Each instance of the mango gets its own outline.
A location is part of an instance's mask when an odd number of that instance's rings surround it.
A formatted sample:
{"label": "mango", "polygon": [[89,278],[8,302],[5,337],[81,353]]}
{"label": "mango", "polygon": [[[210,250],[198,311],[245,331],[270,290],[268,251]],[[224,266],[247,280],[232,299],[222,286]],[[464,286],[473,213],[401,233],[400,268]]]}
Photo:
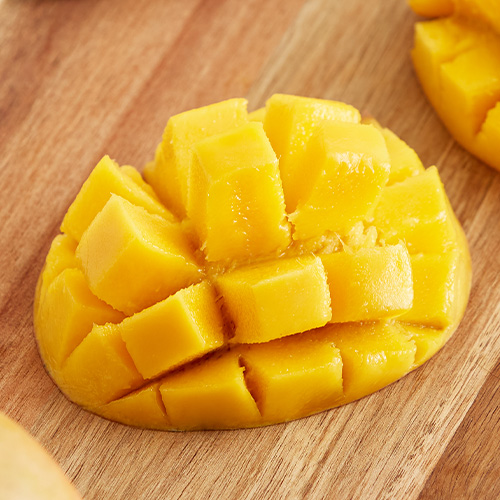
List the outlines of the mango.
{"label": "mango", "polygon": [[82,498],[53,458],[26,430],[13,420],[0,412],[0,457],[0,474],[1,496],[2,500],[78,500]]}
{"label": "mango", "polygon": [[338,252],[321,256],[322,261],[325,268],[330,292],[332,313],[330,322],[334,323],[355,322],[397,317],[413,308],[414,284],[410,259],[406,246],[402,244],[392,246],[369,248],[363,248],[355,252],[351,251]]}
{"label": "mango", "polygon": [[164,204],[172,210],[178,217],[184,217],[186,212],[188,193],[190,187],[191,163],[193,159],[192,147],[199,141],[224,132],[245,124],[248,120],[246,109],[247,103],[246,99],[232,99],[181,113],[170,118],[163,134],[163,138],[156,151],[155,160],[148,165],[144,172],[147,182],[153,187]]}
{"label": "mango", "polygon": [[241,362],[245,368],[245,378],[249,388],[256,400],[264,421],[273,422],[298,418],[335,406],[343,397],[342,360],[339,350],[332,342],[319,340],[314,335],[306,334],[276,340],[269,342],[240,347]]}
{"label": "mango", "polygon": [[165,408],[171,424],[174,429],[187,429],[191,430],[217,428],[245,427],[257,424],[261,417],[256,403],[248,389],[243,374],[245,368],[240,364],[238,355],[234,353],[227,353],[220,357],[217,357],[196,366],[189,367],[185,370],[165,377],[160,386],[160,391]]}
{"label": "mango", "polygon": [[129,315],[151,305],[183,287],[199,280],[203,272],[196,264],[189,242],[182,232],[180,225],[168,222],[163,218],[148,213],[141,207],[132,204],[120,197],[113,195],[94,219],[84,234],[76,250],[76,256],[84,272],[90,288],[97,296],[115,308]]}
{"label": "mango", "polygon": [[368,218],[377,204],[383,189],[389,178],[390,167],[388,151],[383,136],[376,128],[363,124],[332,122],[323,125],[310,143],[303,161],[307,166],[307,176],[301,181],[297,207],[289,217],[294,227],[293,239],[306,239],[331,231],[344,234],[357,222]]}
{"label": "mango", "polygon": [[144,378],[153,378],[165,372],[202,356],[224,344],[224,326],[220,311],[216,303],[216,295],[212,286],[207,281],[184,289],[126,319],[117,326],[137,369]]}
{"label": "mango", "polygon": [[[331,319],[330,297],[325,270],[319,257],[307,256],[297,258],[277,260],[266,263],[243,267],[218,277],[216,281],[216,286],[222,295],[227,313],[235,326],[233,342],[246,343],[263,342],[312,329],[323,325]],[[307,295],[303,296],[306,289]]]}
{"label": "mango", "polygon": [[500,169],[500,156],[496,147],[496,135],[490,130],[500,128],[498,113],[491,113],[497,106],[500,100],[500,10],[495,2],[488,0],[459,0],[432,2],[424,0],[411,0],[410,5],[417,13],[431,17],[444,15],[449,16],[441,19],[417,23],[415,29],[415,41],[412,57],[417,75],[429,100],[452,135],[463,147],[494,168]]}
{"label": "mango", "polygon": [[198,143],[194,148],[195,158],[192,165],[192,179],[188,203],[188,214],[193,222],[199,238],[201,246],[206,252],[207,260],[242,260],[283,250],[290,242],[290,231],[286,216],[282,189],[278,166],[278,161],[261,124],[253,122],[226,133],[213,136]]}
{"label": "mango", "polygon": [[290,213],[295,210],[303,192],[303,182],[307,182],[309,177],[309,165],[305,156],[308,144],[314,134],[315,130],[325,122],[332,121],[359,123],[361,118],[359,111],[349,105],[339,102],[279,94],[275,94],[266,103],[264,122],[265,131],[277,155],[280,159],[280,169],[287,209]]}
{"label": "mango", "polygon": [[113,193],[129,201],[135,205],[142,207],[150,213],[159,215],[168,220],[174,220],[172,214],[153,196],[129,175],[119,168],[118,164],[105,155],[93,170],[66,214],[61,225],[62,232],[67,234],[79,242],[83,234],[95,217],[99,213]]}
{"label": "mango", "polygon": [[[64,218],[63,231],[52,243],[35,292],[34,321],[38,347],[48,372],[68,399],[103,417],[137,427],[168,430],[224,429],[267,425],[303,417],[359,399],[394,382],[433,356],[457,329],[468,301],[471,273],[467,241],[451,207],[436,167],[425,169],[414,150],[370,117],[362,120],[358,110],[344,103],[276,94],[258,111],[247,115],[245,99],[234,99],[174,116],[169,121],[155,159],[146,166],[146,181],[132,165],[119,166],[106,157],[94,169]],[[497,137],[496,108],[489,112],[482,133]],[[453,51],[459,27],[447,47]]]}

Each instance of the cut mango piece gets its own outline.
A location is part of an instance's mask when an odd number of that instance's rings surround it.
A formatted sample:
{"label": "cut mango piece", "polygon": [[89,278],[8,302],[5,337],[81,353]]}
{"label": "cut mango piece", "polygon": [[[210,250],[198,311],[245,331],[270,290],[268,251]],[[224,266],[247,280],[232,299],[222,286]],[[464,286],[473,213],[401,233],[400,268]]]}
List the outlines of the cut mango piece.
{"label": "cut mango piece", "polygon": [[416,368],[432,357],[445,343],[450,333],[450,329],[437,329],[429,327],[412,325],[410,324],[400,324],[406,331],[415,343],[416,347],[415,361],[414,363]]}
{"label": "cut mango piece", "polygon": [[385,140],[390,159],[390,163],[391,167],[389,179],[387,184],[390,185],[403,180],[408,177],[420,174],[425,170],[416,152],[390,130],[385,128],[381,131]]}
{"label": "cut mango piece", "polygon": [[[359,111],[341,103],[277,94],[263,108],[248,116],[244,99],[230,100],[171,118],[155,158],[146,168],[147,184],[136,169],[127,165],[119,167],[106,157],[91,174],[64,220],[68,228],[79,228],[79,243],[69,232],[55,238],[37,284],[34,321],[40,352],[48,371],[68,399],[103,417],[135,426],[169,430],[220,429],[267,425],[302,417],[355,400],[395,381],[437,353],[457,327],[465,311],[470,288],[471,268],[466,239],[450,205],[435,166],[425,171],[414,150],[373,119],[360,120]],[[489,111],[479,137],[500,139],[500,110],[498,106]],[[459,26],[437,57],[436,74],[460,42]],[[169,220],[152,209],[167,203],[183,219]],[[287,181],[293,213],[286,212],[282,179]]]}
{"label": "cut mango piece", "polygon": [[413,11],[420,15],[430,17],[440,17],[450,15],[454,12],[454,5],[453,0],[409,0],[409,4]]}
{"label": "cut mango piece", "polygon": [[216,293],[209,283],[204,282],[182,290],[162,301],[124,320],[119,326],[122,337],[138,370],[144,378],[151,378],[192,360],[198,358],[223,345],[224,341],[223,331],[224,327],[220,311],[216,303]]}
{"label": "cut mango piece", "polygon": [[497,151],[495,139],[488,134],[480,134],[489,113],[500,101],[500,11],[497,4],[489,0],[455,0],[455,14],[451,17],[417,24],[415,30],[415,44],[412,55],[416,73],[429,100],[450,132],[461,145],[496,169],[500,169],[500,156]]}
{"label": "cut mango piece", "polygon": [[118,195],[134,204],[142,207],[150,213],[159,215],[168,220],[173,220],[172,214],[160,203],[119,168],[117,164],[106,155],[96,166],[84,184],[65,216],[61,225],[61,230],[76,240],[80,240],[84,232],[109,199],[113,193]]}
{"label": "cut mango piece", "polygon": [[332,312],[331,323],[373,320],[398,316],[411,309],[413,301],[413,286],[412,271],[408,251],[403,244],[392,246],[361,249],[355,252],[348,250],[320,256],[326,271],[330,291]]}
{"label": "cut mango piece", "polygon": [[368,217],[375,207],[388,180],[390,168],[388,152],[383,136],[376,128],[369,125],[331,122],[324,124],[313,141],[309,145],[304,161],[307,165],[308,175],[301,183],[301,192],[296,210],[289,217],[294,226],[293,239],[307,239],[331,231],[346,234],[354,224]]}
{"label": "cut mango piece", "polygon": [[325,271],[320,258],[311,256],[280,260],[241,268],[218,277],[216,281],[216,286],[224,298],[224,305],[235,326],[233,342],[246,343],[264,342],[321,326],[331,319],[330,296]]}
{"label": "cut mango piece", "polygon": [[48,288],[52,282],[64,269],[71,268],[78,268],[78,262],[75,256],[77,242],[67,235],[61,234],[55,237],[48,252],[43,269],[38,279],[35,295],[34,321],[37,322],[41,303],[43,302]]}
{"label": "cut mango piece", "polygon": [[452,61],[442,64],[441,69],[441,103],[447,114],[447,121],[454,124],[453,132],[464,140],[475,135],[480,129],[486,117],[488,111],[500,101],[500,48],[487,44],[469,50],[459,55]]}
{"label": "cut mango piece", "polygon": [[362,324],[350,323],[327,326],[317,332],[317,337],[323,341],[331,341],[340,350],[343,366],[344,403],[358,399],[374,392],[392,383],[410,371],[414,364],[416,349],[416,345],[400,325],[393,323],[376,322]]}
{"label": "cut mango piece", "polygon": [[159,390],[160,383],[156,382],[100,407],[94,408],[91,410],[108,419],[122,422],[128,425],[139,427],[148,427],[154,429],[165,429],[169,424]]}
{"label": "cut mango piece", "polygon": [[180,225],[168,222],[161,217],[155,216],[117,196],[113,195],[102,211],[98,214],[85,233],[77,248],[76,255],[83,268],[91,290],[100,298],[115,308],[130,315],[147,307],[188,285],[199,280],[202,272],[195,263],[190,245],[182,232]]}
{"label": "cut mango piece", "polygon": [[152,186],[158,194],[161,200],[177,215],[181,217],[185,217],[191,173],[192,148],[196,143],[213,135],[219,134],[247,123],[248,117],[246,109],[247,103],[246,99],[231,99],[229,100],[181,113],[170,118],[165,129],[162,142],[158,147],[156,154],[155,161],[147,166],[144,173],[146,179]]}
{"label": "cut mango piece", "polygon": [[248,426],[259,424],[261,417],[255,401],[246,386],[243,374],[244,369],[239,363],[239,356],[232,353],[227,353],[221,357],[209,360],[202,364],[188,368],[184,371],[166,377],[160,386],[160,390],[167,414],[172,426],[179,429],[203,429]]}
{"label": "cut mango piece", "polygon": [[92,407],[101,406],[121,397],[144,384],[144,380],[136,369],[121,337],[117,325],[107,324],[102,326],[96,325],[69,357],[64,365],[60,375],[60,386],[65,394],[76,403],[83,406]]}
{"label": "cut mango piece", "polygon": [[192,220],[208,260],[212,261],[228,259],[240,260],[280,251],[290,244],[290,231],[286,216],[277,158],[264,132],[262,125],[254,122],[224,134],[217,135],[198,143],[194,149],[195,157],[192,167],[191,191],[189,197],[188,215]]}
{"label": "cut mango piece", "polygon": [[361,118],[359,111],[352,106],[339,102],[280,94],[275,94],[266,102],[266,111],[264,126],[276,154],[280,159],[280,168],[288,213],[296,209],[298,203],[303,196],[304,183],[309,183],[310,165],[305,154],[307,146],[317,129],[325,121],[335,121],[359,123]]}
{"label": "cut mango piece", "polygon": [[456,293],[455,286],[457,279],[459,260],[459,251],[455,250],[439,255],[415,255],[411,257],[414,287],[414,295],[413,308],[398,319],[402,321],[438,328],[446,328],[455,320],[454,308],[456,304]]}
{"label": "cut mango piece", "polygon": [[121,312],[115,310],[92,294],[88,287],[83,274],[79,269],[69,268],[61,272],[53,281],[47,289],[44,299],[44,304],[39,316],[36,320],[39,332],[38,341],[46,363],[50,370],[58,371],[66,359],[91,330],[94,324],[101,325],[108,322],[120,322],[124,316]]}
{"label": "cut mango piece", "polygon": [[267,422],[275,422],[297,418],[330,408],[343,398],[342,379],[342,362],[339,351],[332,342],[319,340],[305,333],[261,344],[255,344],[241,348],[242,362],[246,369],[245,378],[262,414],[263,420]]}
{"label": "cut mango piece", "polygon": [[456,234],[453,220],[449,211],[449,203],[436,167],[430,167],[423,174],[405,179],[404,181],[385,188],[374,215],[373,223],[379,231],[381,238],[391,245],[401,240],[405,242],[410,253],[418,253],[422,252],[439,253],[453,248],[456,244]]}

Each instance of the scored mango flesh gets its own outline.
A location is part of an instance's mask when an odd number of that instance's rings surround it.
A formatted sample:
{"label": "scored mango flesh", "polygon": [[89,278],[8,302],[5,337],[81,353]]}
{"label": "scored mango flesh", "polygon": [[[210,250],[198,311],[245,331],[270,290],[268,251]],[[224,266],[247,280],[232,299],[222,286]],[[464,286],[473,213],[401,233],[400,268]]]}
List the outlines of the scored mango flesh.
{"label": "scored mango flesh", "polygon": [[495,0],[410,0],[410,5],[416,13],[429,17],[438,17],[438,19],[417,23],[415,27],[415,40],[412,56],[416,72],[426,95],[449,131],[462,146],[491,166],[500,170],[500,155],[497,144],[500,140],[500,4]]}
{"label": "scored mango flesh", "polygon": [[343,103],[275,94],[264,108],[248,115],[244,99],[233,99],[171,117],[154,160],[145,168],[146,183],[137,170],[104,157],[89,176],[63,220],[62,231],[53,241],[36,290],[34,319],[37,342],[47,370],[65,395],[72,401],[97,414],[130,425],[155,429],[182,430],[260,426],[299,418],[356,400],[388,385],[422,364],[441,348],[460,323],[468,299],[471,272],[467,242],[448,201],[436,167],[424,168],[415,152],[400,139],[372,119],[362,119],[357,109]]}

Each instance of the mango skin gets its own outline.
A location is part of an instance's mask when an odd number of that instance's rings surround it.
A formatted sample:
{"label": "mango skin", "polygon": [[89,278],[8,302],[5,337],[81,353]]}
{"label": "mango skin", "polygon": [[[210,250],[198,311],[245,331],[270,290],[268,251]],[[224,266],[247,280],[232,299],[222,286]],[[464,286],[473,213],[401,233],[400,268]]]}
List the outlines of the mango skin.
{"label": "mango skin", "polygon": [[430,17],[446,15],[446,17],[425,22],[420,22],[415,25],[415,39],[412,57],[416,74],[428,99],[451,134],[464,148],[495,169],[500,170],[500,155],[497,147],[500,136],[500,8],[489,0],[441,0],[437,2],[431,2],[427,0],[410,0],[410,5],[416,13]]}
{"label": "mango skin", "polygon": [[[414,150],[371,118],[360,120],[358,111],[346,105],[281,95],[256,114],[247,117],[242,111],[242,101],[232,100],[184,117],[184,127],[199,115],[209,121],[222,120],[208,136],[201,135],[194,149],[203,152],[209,184],[223,171],[225,161],[235,166],[234,171],[263,171],[271,177],[277,199],[283,199],[274,155],[263,133],[266,125],[278,133],[276,116],[285,116],[292,124],[296,105],[307,126],[305,158],[327,152],[324,173],[330,188],[343,191],[345,201],[352,195],[341,180],[353,172],[366,197],[359,195],[349,217],[331,215],[327,229],[308,224],[306,234],[298,234],[293,215],[306,206],[328,208],[327,189],[317,182],[311,199],[311,183],[299,181],[308,172],[292,161],[286,166],[297,191],[307,194],[293,211],[271,210],[273,217],[287,228],[287,247],[259,252],[259,241],[246,232],[240,196],[233,205],[236,216],[226,213],[228,227],[251,243],[246,259],[207,259],[207,249],[200,248],[200,220],[179,220],[148,211],[143,202],[159,203],[156,193],[131,166],[119,167],[106,159],[100,185],[87,183],[72,212],[105,203],[79,236],[57,235],[51,247],[36,289],[34,324],[40,351],[50,375],[69,399],[103,417],[137,427],[168,430],[224,429],[261,426],[300,418],[359,399],[397,380],[433,356],[458,327],[468,300],[471,272],[466,238],[449,204],[436,167],[425,170]],[[165,293],[155,285],[144,286],[131,306],[128,302],[138,279],[143,280],[148,268],[156,266],[156,255],[175,255],[193,271],[188,278]],[[160,169],[162,178],[181,173],[187,201],[193,194],[188,179],[198,179],[195,158],[179,133],[173,147],[180,147],[187,160],[176,164],[176,170]],[[363,161],[375,174],[376,182],[367,187],[357,168]],[[116,186],[129,185],[133,194],[140,199],[135,203],[116,192]],[[51,312],[65,296],[71,299],[59,316]],[[259,196],[249,198],[244,209],[264,206]],[[286,109],[268,116],[268,112],[278,103]],[[250,153],[257,147],[262,148],[264,161]],[[146,276],[153,284],[162,268]],[[134,245],[116,245],[116,235]],[[73,326],[82,313],[85,317],[78,330]],[[253,225],[269,214],[259,212]],[[217,244],[224,250],[224,230]],[[100,271],[91,263],[94,258],[100,263]],[[131,258],[122,257],[132,247]],[[269,160],[274,166],[261,168]],[[161,281],[170,281],[166,272]]]}
{"label": "mango skin", "polygon": [[0,413],[0,467],[1,499],[9,500],[82,500],[82,498],[55,461],[43,447],[25,430],[18,424],[4,414]]}

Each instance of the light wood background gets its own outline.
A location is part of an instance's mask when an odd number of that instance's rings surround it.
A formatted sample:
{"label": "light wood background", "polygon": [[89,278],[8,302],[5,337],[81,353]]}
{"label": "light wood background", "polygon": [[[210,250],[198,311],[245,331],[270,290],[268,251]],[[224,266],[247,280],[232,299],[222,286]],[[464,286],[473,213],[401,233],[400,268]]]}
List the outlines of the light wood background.
{"label": "light wood background", "polygon": [[[471,157],[450,138],[424,97],[415,78],[409,58],[415,17],[403,0],[226,0],[0,0],[0,409],[20,422],[47,447],[87,499],[243,499],[324,498],[347,499],[498,499],[500,495],[500,174]],[[49,379],[37,355],[32,326],[32,303],[37,276],[64,213],[90,171],[104,153],[140,168],[151,157],[170,114],[235,96],[247,96],[254,110],[276,91],[345,101],[378,118],[415,148],[427,166],[437,163],[453,206],[469,238],[474,270],[472,294],[463,324],[444,349],[426,365],[386,389],[350,405],[295,422],[259,429],[220,432],[166,433],[136,430],[95,417],[68,402]]]}

